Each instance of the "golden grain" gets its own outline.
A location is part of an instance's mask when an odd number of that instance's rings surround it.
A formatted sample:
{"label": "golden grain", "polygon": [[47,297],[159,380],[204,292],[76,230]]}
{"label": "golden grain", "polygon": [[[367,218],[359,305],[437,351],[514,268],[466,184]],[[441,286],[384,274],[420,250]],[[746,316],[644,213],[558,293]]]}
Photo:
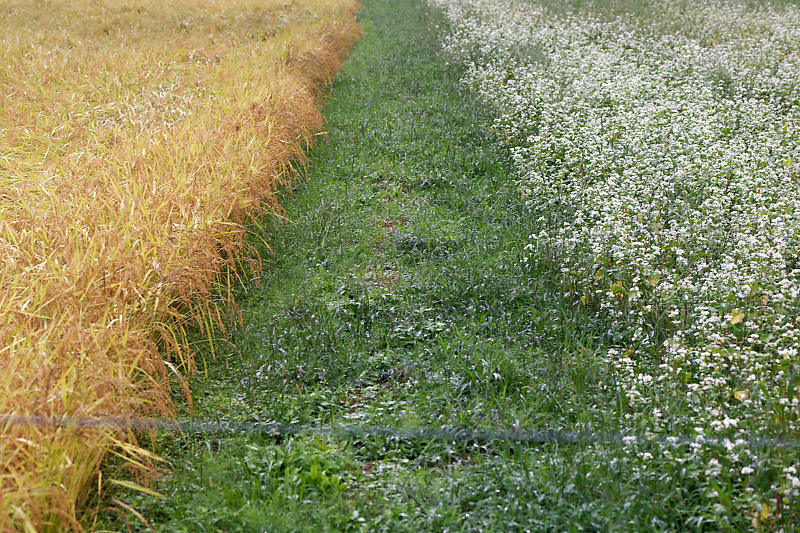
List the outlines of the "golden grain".
{"label": "golden grain", "polygon": [[[208,299],[222,266],[243,253],[243,221],[265,209],[278,210],[274,190],[292,180],[304,149],[322,120],[317,108],[319,89],[339,68],[341,59],[359,34],[355,0],[120,0],[0,1],[0,258],[0,413],[53,416],[172,414],[168,373],[186,377],[196,366],[185,346],[184,317],[193,318],[206,330],[222,315]],[[90,491],[103,487],[99,466],[110,449],[146,471],[158,461],[138,447],[135,434],[85,429],[31,427],[0,425],[0,530],[81,529],[81,507]]]}

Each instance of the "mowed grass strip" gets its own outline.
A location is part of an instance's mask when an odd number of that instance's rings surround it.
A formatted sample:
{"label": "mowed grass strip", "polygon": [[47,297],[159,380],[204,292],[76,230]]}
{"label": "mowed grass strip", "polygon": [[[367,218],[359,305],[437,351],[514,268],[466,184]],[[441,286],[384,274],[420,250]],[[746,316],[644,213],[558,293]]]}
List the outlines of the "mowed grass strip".
{"label": "mowed grass strip", "polygon": [[[474,430],[543,429],[583,430],[614,398],[602,393],[596,383],[607,378],[595,355],[604,352],[603,326],[581,308],[570,305],[554,280],[561,264],[522,264],[529,223],[514,182],[512,164],[487,125],[493,116],[459,82],[464,69],[448,61],[438,41],[447,28],[442,17],[420,0],[366,0],[358,20],[366,29],[339,75],[325,108],[327,139],[310,154],[309,175],[282,204],[287,212],[281,220],[268,216],[249,236],[253,243],[268,242],[260,278],[248,280],[236,293],[243,319],[215,343],[216,360],[192,382],[196,419],[234,422],[258,420],[314,426],[333,424],[381,425],[402,431],[419,427]],[[344,438],[323,434],[268,436],[244,432],[236,435],[163,434],[154,450],[168,459],[173,475],[154,486],[166,499],[124,489],[114,494],[148,521],[146,526],[134,512],[104,516],[100,523],[106,530],[205,531],[553,531],[575,522],[595,531],[625,528],[596,525],[610,522],[636,489],[638,501],[649,502],[653,493],[640,485],[626,492],[609,471],[607,454],[590,467],[582,458],[591,445],[521,445],[381,436]],[[597,473],[586,481],[587,469],[597,466]]]}
{"label": "mowed grass strip", "polygon": [[[171,414],[168,373],[186,377],[196,369],[182,333],[187,316],[197,320],[204,331],[224,313],[207,299],[223,265],[237,260],[243,248],[243,221],[264,209],[278,211],[275,190],[296,176],[305,149],[322,123],[316,99],[361,31],[354,18],[359,3],[348,0],[238,0],[196,1],[112,0],[101,3],[69,0],[48,3],[5,1],[0,4],[0,238],[0,411],[5,415],[71,416]],[[0,530],[80,529],[80,507],[90,491],[106,486],[98,467],[110,450],[132,466],[146,471],[155,459],[139,448],[134,435],[100,430],[36,427],[0,425]]]}

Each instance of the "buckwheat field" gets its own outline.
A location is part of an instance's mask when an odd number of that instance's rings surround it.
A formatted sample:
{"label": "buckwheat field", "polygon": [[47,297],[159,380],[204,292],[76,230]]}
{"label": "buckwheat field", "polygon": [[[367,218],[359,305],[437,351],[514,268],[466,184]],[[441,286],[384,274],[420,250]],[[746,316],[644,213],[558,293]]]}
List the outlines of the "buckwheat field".
{"label": "buckwheat field", "polygon": [[[700,497],[721,508],[751,509],[753,527],[766,526],[774,514],[796,505],[800,482],[798,455],[791,444],[770,441],[769,450],[752,446],[753,438],[790,439],[799,435],[800,245],[800,9],[791,2],[710,1],[684,2],[675,0],[570,2],[491,0],[430,0],[444,11],[453,29],[442,38],[453,60],[467,65],[463,82],[497,111],[493,127],[513,154],[520,196],[534,219],[523,262],[558,262],[566,297],[608,319],[605,336],[612,341],[604,362],[611,378],[602,385],[618,392],[616,405],[597,405],[594,418],[624,432],[627,456],[641,476],[659,476],[669,483],[697,486]],[[664,436],[654,448],[637,442],[640,435]]]}

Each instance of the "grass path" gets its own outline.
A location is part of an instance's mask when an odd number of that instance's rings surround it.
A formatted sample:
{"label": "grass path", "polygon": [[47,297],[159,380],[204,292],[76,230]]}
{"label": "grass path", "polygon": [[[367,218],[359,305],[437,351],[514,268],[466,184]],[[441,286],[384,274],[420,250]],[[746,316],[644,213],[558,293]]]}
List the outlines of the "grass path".
{"label": "grass path", "polygon": [[[551,280],[558,265],[523,266],[519,247],[529,232],[505,155],[495,150],[487,115],[457,83],[461,72],[446,63],[437,43],[436,25],[444,22],[416,0],[366,0],[360,20],[366,32],[339,76],[326,108],[329,135],[313,153],[308,178],[285,200],[288,222],[266,221],[261,234],[273,251],[263,250],[264,276],[239,289],[244,325],[229,332],[228,343],[216,342],[216,360],[193,386],[198,418],[240,421],[257,419],[300,424],[359,423],[401,427],[554,428],[616,427],[603,408],[618,399],[605,396],[597,382],[610,378],[599,354],[604,353],[603,325],[567,306]],[[512,446],[386,438],[278,437],[242,436],[187,437],[163,443],[162,453],[170,458],[174,475],[156,488],[168,497],[160,500],[125,492],[122,498],[143,513],[156,531],[404,530],[562,530],[571,528],[648,530],[673,527],[707,511],[696,509],[691,487],[663,487],[658,480],[637,475],[636,465],[613,447],[574,445]]]}

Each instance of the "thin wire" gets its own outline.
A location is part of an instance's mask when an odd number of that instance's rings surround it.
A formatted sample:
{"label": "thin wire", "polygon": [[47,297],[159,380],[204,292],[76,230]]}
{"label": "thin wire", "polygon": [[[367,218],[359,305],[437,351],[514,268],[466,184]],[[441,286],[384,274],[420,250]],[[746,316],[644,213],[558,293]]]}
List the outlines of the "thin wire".
{"label": "thin wire", "polygon": [[21,425],[59,428],[181,432],[191,434],[255,434],[266,436],[326,435],[338,437],[363,439],[374,438],[472,443],[504,442],[526,444],[593,444],[668,443],[674,445],[701,444],[705,446],[733,447],[745,444],[752,448],[800,448],[800,440],[752,436],[747,439],[736,439],[712,437],[700,434],[692,436],[687,435],[673,436],[648,433],[641,435],[610,432],[511,429],[507,430],[479,430],[463,428],[412,427],[402,428],[378,425],[334,424],[322,425],[253,421],[237,422],[197,420],[180,421],[154,418],[126,418],[110,416],[92,417],[54,417],[23,415],[0,415],[0,425]]}

